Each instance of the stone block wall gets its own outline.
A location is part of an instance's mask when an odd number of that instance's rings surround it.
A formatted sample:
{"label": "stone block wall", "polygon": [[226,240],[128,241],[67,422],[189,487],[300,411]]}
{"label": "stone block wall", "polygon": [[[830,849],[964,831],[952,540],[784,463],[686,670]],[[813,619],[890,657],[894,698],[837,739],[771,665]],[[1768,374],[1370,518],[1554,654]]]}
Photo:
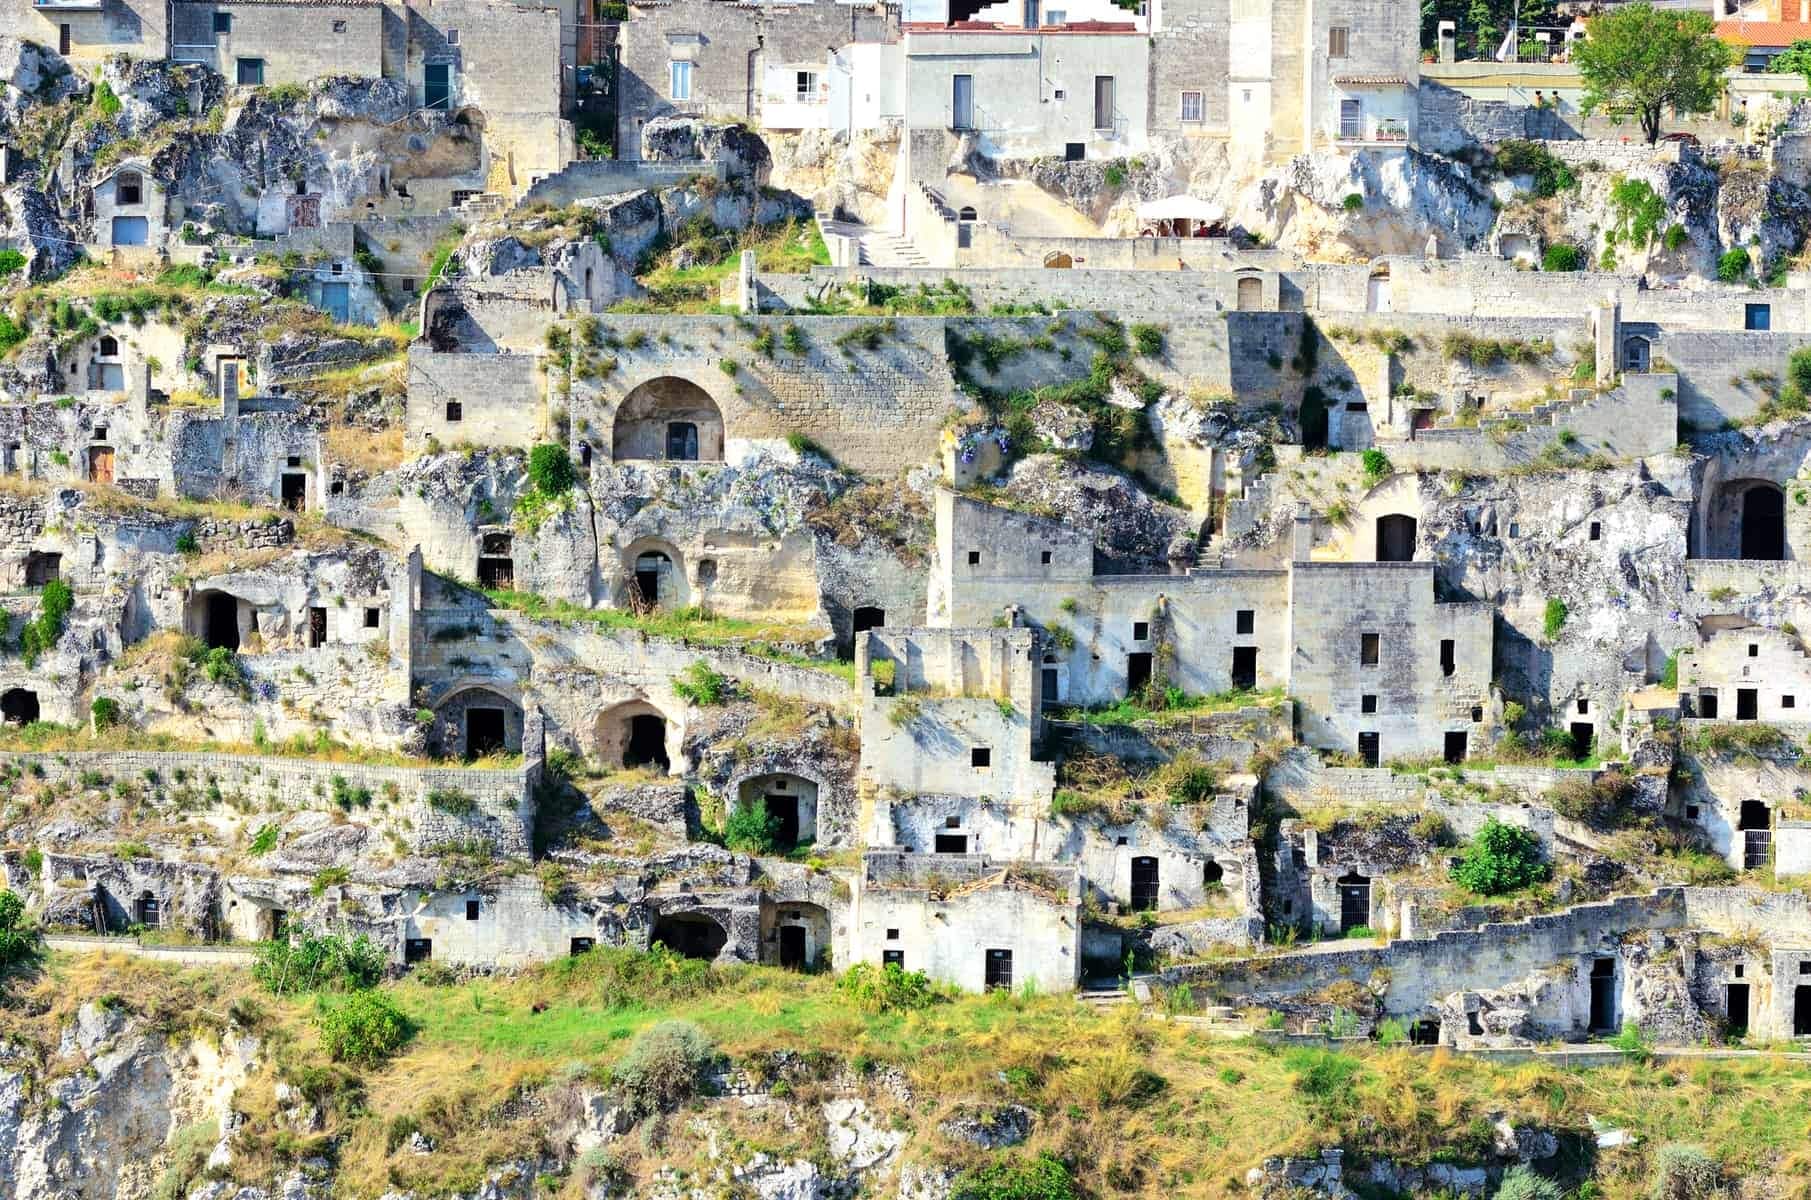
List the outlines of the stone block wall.
{"label": "stone block wall", "polygon": [[[222,74],[230,87],[237,79],[237,63],[248,58],[262,61],[264,86],[303,84],[325,76],[348,76],[373,79],[382,77],[382,5],[365,3],[324,4],[204,3],[180,0],[170,6],[173,16],[170,56],[177,61],[199,62]],[[230,31],[215,32],[215,14],[228,15]]]}
{"label": "stone block wall", "polygon": [[430,437],[446,448],[467,445],[523,450],[545,437],[546,415],[539,355],[517,353],[477,354],[439,352],[418,343],[409,350],[407,397],[405,404],[405,446],[413,453],[425,452]]}

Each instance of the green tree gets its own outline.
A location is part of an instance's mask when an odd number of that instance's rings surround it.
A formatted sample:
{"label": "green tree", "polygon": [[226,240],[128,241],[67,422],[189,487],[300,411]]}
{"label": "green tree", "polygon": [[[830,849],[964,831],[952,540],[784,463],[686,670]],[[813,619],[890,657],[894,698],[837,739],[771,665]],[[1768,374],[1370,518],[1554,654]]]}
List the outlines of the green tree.
{"label": "green tree", "polygon": [[1775,57],[1769,67],[1770,73],[1798,73],[1811,84],[1811,40],[1800,40],[1792,43],[1785,52]]}
{"label": "green tree", "polygon": [[1474,893],[1485,896],[1506,894],[1549,878],[1551,868],[1542,860],[1539,840],[1531,831],[1489,818],[1465,849],[1459,862],[1452,867],[1452,879]]}
{"label": "green tree", "polygon": [[1662,114],[1669,108],[1678,113],[1708,112],[1723,89],[1723,74],[1736,58],[1733,48],[1716,37],[1711,16],[1702,12],[1661,11],[1644,2],[1623,5],[1589,21],[1586,39],[1574,48],[1573,59],[1585,83],[1583,107],[1587,113],[1599,110],[1636,116],[1650,145],[1660,138]]}

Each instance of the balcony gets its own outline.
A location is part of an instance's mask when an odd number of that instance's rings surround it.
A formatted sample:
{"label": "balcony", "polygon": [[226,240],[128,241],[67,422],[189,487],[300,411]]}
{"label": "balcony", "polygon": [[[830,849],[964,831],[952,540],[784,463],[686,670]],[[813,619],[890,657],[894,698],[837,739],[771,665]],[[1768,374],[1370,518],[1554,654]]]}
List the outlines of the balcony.
{"label": "balcony", "polygon": [[1408,140],[1408,131],[1405,123],[1399,120],[1385,119],[1381,120],[1354,122],[1342,119],[1337,140],[1342,143],[1365,145],[1405,145]]}

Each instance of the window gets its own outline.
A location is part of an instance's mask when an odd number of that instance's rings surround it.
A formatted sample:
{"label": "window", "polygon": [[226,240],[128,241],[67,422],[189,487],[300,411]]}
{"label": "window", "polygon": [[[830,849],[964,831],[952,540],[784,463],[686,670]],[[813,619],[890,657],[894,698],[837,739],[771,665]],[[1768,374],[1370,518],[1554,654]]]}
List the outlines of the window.
{"label": "window", "polygon": [[675,61],[670,62],[670,79],[669,98],[675,101],[689,101],[692,96],[692,84],[693,64],[688,61]]}
{"label": "window", "polygon": [[1040,0],[1025,0],[1024,7],[1024,17],[1023,28],[1034,29],[1040,27]]}
{"label": "window", "polygon": [[1066,24],[1066,10],[1049,10],[1044,17],[1044,26],[1060,26]]}
{"label": "window", "polygon": [[1581,698],[1577,703],[1577,712],[1581,715],[1588,715],[1589,711],[1589,700]]}
{"label": "window", "polygon": [[1048,550],[1041,551],[1041,565],[1049,565],[1052,561],[1052,552]]}
{"label": "window", "polygon": [[818,75],[814,72],[808,71],[796,71],[795,75],[794,94],[795,100],[800,103],[811,103],[818,99],[819,91]]}
{"label": "window", "polygon": [[973,76],[969,74],[954,74],[951,81],[951,129],[958,131],[966,131],[975,129]]}
{"label": "window", "polygon": [[344,20],[332,20],[332,32],[336,34],[343,34],[347,32],[347,22]]}
{"label": "window", "polygon": [[971,550],[967,552],[967,563],[971,566],[978,566],[980,563],[980,552],[975,550]]}
{"label": "window", "polygon": [[1096,76],[1094,82],[1094,129],[1098,132],[1111,132],[1115,127],[1115,81],[1113,76]]}
{"label": "window", "polygon": [[1771,329],[1770,316],[1770,305],[1763,303],[1750,303],[1745,306],[1745,329],[1751,331],[1767,331]]}
{"label": "window", "polygon": [[1597,541],[1601,539],[1601,522],[1592,521],[1589,526],[1589,532],[1588,536],[1590,541]]}
{"label": "window", "polygon": [[364,628],[371,629],[379,628],[381,615],[379,607],[364,607],[363,624]]}
{"label": "window", "polygon": [[1455,655],[1456,643],[1454,639],[1441,639],[1440,644],[1440,664],[1442,675],[1448,678],[1454,674],[1456,667]]}
{"label": "window", "polygon": [[[1065,146],[1064,159],[1069,162],[1079,162],[1085,160],[1085,143],[1075,142],[1066,142]],[[1055,93],[1055,100],[1061,103],[1064,93],[1060,90]]]}
{"label": "window", "polygon": [[463,411],[462,401],[448,401],[445,407],[446,421],[451,422],[458,422],[462,421]]}
{"label": "window", "polygon": [[1339,116],[1339,138],[1355,141],[1362,136],[1362,103],[1355,99],[1342,99],[1340,103]]}
{"label": "window", "polygon": [[1360,663],[1364,666],[1375,666],[1379,664],[1380,648],[1380,635],[1375,633],[1366,633],[1361,635],[1361,656]]}
{"label": "window", "polygon": [[142,178],[137,171],[121,171],[116,178],[115,187],[115,203],[119,206],[134,206],[142,203]]}
{"label": "window", "polygon": [[1361,695],[1361,714],[1370,715],[1377,713],[1377,696],[1373,694]]}
{"label": "window", "polygon": [[1204,114],[1203,93],[1199,91],[1183,91],[1181,95],[1180,120],[1185,123],[1198,123],[1204,121]]}
{"label": "window", "polygon": [[344,263],[336,261],[331,264],[330,271],[331,275],[337,277],[344,274]]}
{"label": "window", "polygon": [[1783,709],[1794,709],[1796,706],[1795,696],[1790,694],[1784,694],[1781,698],[1780,707]]}
{"label": "window", "polygon": [[102,336],[99,340],[97,350],[98,356],[109,358],[119,356],[119,344],[116,338],[109,336]]}
{"label": "window", "polygon": [[216,11],[212,17],[212,29],[215,34],[230,34],[232,27],[232,17],[230,13]]}
{"label": "window", "polygon": [[465,900],[465,919],[468,921],[475,921],[479,919],[480,909],[480,901],[474,898]]}
{"label": "window", "polygon": [[238,58],[236,70],[236,81],[239,86],[261,86],[264,82],[264,60],[260,58]]}
{"label": "window", "polygon": [[1747,644],[1747,656],[1751,658],[1758,658],[1758,644],[1754,643]]}
{"label": "window", "polygon": [[1349,28],[1344,26],[1333,26],[1329,28],[1328,45],[1328,57],[1335,59],[1345,58],[1349,56]]}
{"label": "window", "polygon": [[883,967],[891,965],[899,967],[903,971],[905,962],[903,950],[893,949],[883,949],[882,963]]}
{"label": "window", "polygon": [[1237,610],[1235,616],[1235,635],[1252,635],[1255,630],[1255,610]]}
{"label": "window", "polygon": [[96,441],[105,441],[107,438],[107,427],[102,426],[98,426],[93,429],[92,439]]}
{"label": "window", "polygon": [[991,749],[986,747],[973,747],[971,751],[971,767],[978,769],[986,769],[991,767]]}
{"label": "window", "polygon": [[899,940],[899,930],[896,928],[888,928],[886,931],[886,940]]}
{"label": "window", "polygon": [[300,456],[288,456],[286,459],[286,465],[291,468],[299,468],[302,464]]}
{"label": "window", "polygon": [[1133,640],[1141,641],[1149,639],[1149,623],[1140,621],[1142,622],[1134,622],[1132,633]]}
{"label": "window", "polygon": [[448,46],[456,46],[460,45],[460,31],[456,28],[450,28],[446,30],[445,41]]}

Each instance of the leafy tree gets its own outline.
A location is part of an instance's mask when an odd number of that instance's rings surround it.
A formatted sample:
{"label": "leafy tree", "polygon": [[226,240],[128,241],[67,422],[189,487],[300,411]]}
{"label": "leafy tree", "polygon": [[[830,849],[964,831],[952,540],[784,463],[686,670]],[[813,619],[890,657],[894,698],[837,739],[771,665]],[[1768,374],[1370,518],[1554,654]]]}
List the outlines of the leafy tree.
{"label": "leafy tree", "polygon": [[39,936],[36,927],[27,919],[23,900],[11,890],[0,890],[0,969],[10,968],[30,957],[35,951]]}
{"label": "leafy tree", "polygon": [[1787,50],[1773,59],[1769,67],[1770,73],[1798,73],[1811,83],[1811,40],[1800,40],[1792,43]]}
{"label": "leafy tree", "polygon": [[401,1048],[413,1031],[408,1019],[387,994],[375,990],[360,990],[336,1001],[320,998],[315,1021],[324,1047],[333,1061],[376,1066]]}
{"label": "leafy tree", "polygon": [[712,1042],[697,1026],[682,1020],[664,1020],[639,1034],[611,1073],[611,1083],[625,1109],[637,1117],[670,1110],[690,1099],[698,1090],[703,1074],[719,1057]]}
{"label": "leafy tree", "polygon": [[1606,108],[1612,113],[1636,115],[1649,144],[1660,139],[1662,114],[1669,108],[1678,113],[1698,113],[1710,110],[1723,89],[1723,73],[1734,61],[1734,49],[1716,37],[1711,17],[1707,13],[1658,10],[1645,2],[1622,5],[1589,21],[1586,40],[1574,47],[1573,59],[1586,85],[1582,106],[1587,113]]}
{"label": "leafy tree", "polygon": [[1584,266],[1583,255],[1577,247],[1566,243],[1556,243],[1545,248],[1542,263],[1542,270],[1549,272],[1570,272],[1582,270]]}
{"label": "leafy tree", "polygon": [[1453,880],[1476,894],[1490,896],[1505,894],[1545,880],[1550,876],[1550,868],[1542,858],[1538,838],[1527,829],[1502,823],[1490,817],[1466,848],[1459,862],[1453,866],[1451,873]]}

